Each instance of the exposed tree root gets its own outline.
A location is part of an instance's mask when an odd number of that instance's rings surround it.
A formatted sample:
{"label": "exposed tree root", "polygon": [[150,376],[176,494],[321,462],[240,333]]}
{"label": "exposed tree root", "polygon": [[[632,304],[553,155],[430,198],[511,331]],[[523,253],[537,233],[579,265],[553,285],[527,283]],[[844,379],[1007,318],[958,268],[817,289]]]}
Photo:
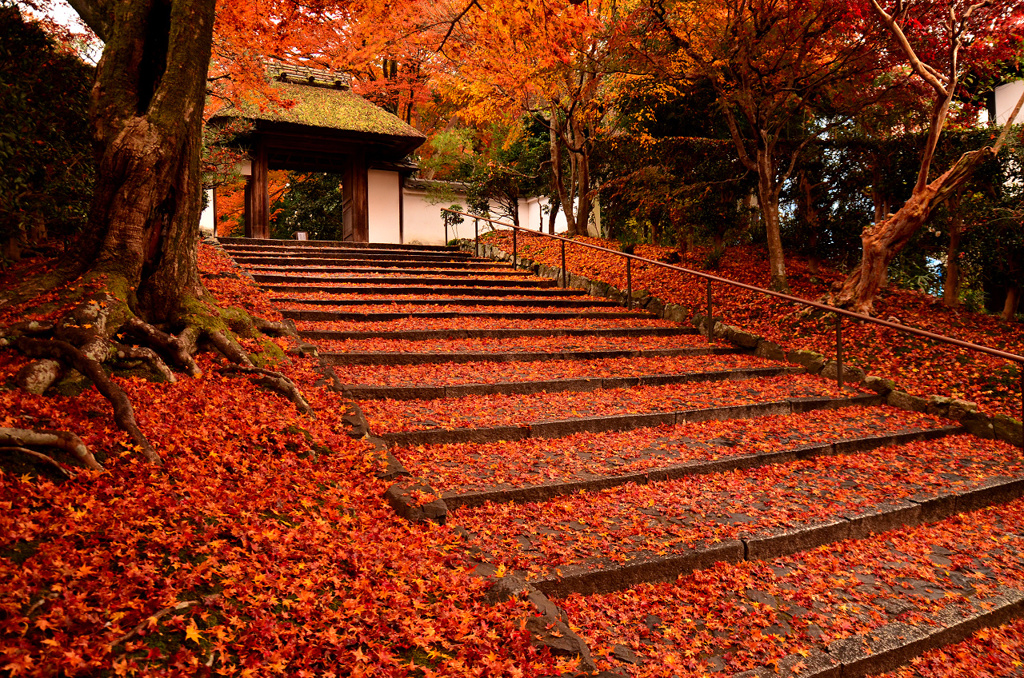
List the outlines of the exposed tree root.
{"label": "exposed tree root", "polygon": [[191,377],[199,376],[201,372],[192,355],[198,338],[198,330],[193,327],[186,328],[177,338],[164,332],[136,317],[131,317],[125,324],[125,329],[136,334],[170,356],[173,362],[184,370]]}
{"label": "exposed tree root", "polygon": [[9,448],[17,448],[22,449],[38,447],[43,448],[54,448],[62,450],[75,458],[87,468],[93,470],[103,470],[103,467],[99,464],[79,437],[70,432],[52,431],[40,431],[12,428],[0,428],[0,445]]}
{"label": "exposed tree root", "polygon": [[315,416],[313,410],[294,383],[284,375],[278,372],[249,365],[231,365],[222,369],[223,372],[236,372],[261,376],[257,383],[286,397],[295,404],[300,413]]}
{"label": "exposed tree root", "polygon": [[34,461],[41,462],[52,468],[59,474],[65,478],[69,479],[75,476],[62,467],[58,462],[48,455],[23,447],[12,447],[0,446],[0,453],[4,453],[10,455],[17,455],[22,456]]}
{"label": "exposed tree root", "polygon": [[[138,317],[129,307],[125,285],[106,279],[100,291],[80,300],[57,322],[24,321],[0,329],[0,346],[12,346],[25,355],[37,359],[19,371],[16,380],[21,389],[41,395],[69,369],[78,370],[111,403],[116,424],[130,436],[135,449],[152,463],[162,463],[161,458],[138,425],[132,404],[126,394],[104,368],[104,364],[142,363],[166,382],[177,382],[172,367],[194,377],[200,376],[202,372],[194,356],[204,341],[232,363],[225,371],[255,376],[258,384],[288,398],[302,414],[313,415],[312,409],[295,384],[282,373],[258,366],[236,339],[232,330],[246,337],[258,333],[299,338],[293,323],[255,319],[236,309],[222,309],[204,299],[187,299],[179,316],[180,329],[175,336],[164,326],[155,326]],[[8,452],[61,468],[58,463],[37,447],[57,447],[73,455],[88,468],[102,469],[80,439],[69,434],[50,434],[19,429],[0,429],[0,446]],[[120,298],[112,294],[119,289]]]}
{"label": "exposed tree root", "polygon": [[15,343],[16,347],[27,355],[35,357],[46,357],[59,359],[73,367],[93,382],[97,389],[113,406],[115,420],[119,427],[128,433],[145,458],[153,463],[161,463],[162,460],[143,433],[136,422],[132,405],[124,391],[106,375],[100,362],[65,341],[21,337]]}

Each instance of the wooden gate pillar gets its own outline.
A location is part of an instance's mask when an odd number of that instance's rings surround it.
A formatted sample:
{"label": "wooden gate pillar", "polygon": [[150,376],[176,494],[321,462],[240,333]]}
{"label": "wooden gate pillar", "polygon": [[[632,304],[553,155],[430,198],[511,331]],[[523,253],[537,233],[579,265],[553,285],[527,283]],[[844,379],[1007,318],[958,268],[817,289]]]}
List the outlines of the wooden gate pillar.
{"label": "wooden gate pillar", "polygon": [[369,242],[368,213],[368,163],[364,152],[357,151],[346,158],[342,184],[344,210],[343,214],[344,226],[343,231],[346,235],[351,234],[351,240],[357,242]]}
{"label": "wooden gate pillar", "polygon": [[269,238],[269,175],[268,159],[265,145],[262,139],[257,139],[251,162],[251,172],[247,180],[245,195],[245,237],[264,239]]}

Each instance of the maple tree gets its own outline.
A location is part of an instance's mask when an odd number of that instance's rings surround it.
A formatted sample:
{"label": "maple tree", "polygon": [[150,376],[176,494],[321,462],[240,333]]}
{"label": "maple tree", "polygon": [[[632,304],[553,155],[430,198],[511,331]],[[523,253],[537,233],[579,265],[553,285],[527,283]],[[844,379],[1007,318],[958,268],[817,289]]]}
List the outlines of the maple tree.
{"label": "maple tree", "polygon": [[437,91],[458,106],[458,115],[474,123],[501,120],[513,123],[540,118],[547,127],[552,193],[565,217],[570,235],[586,233],[592,214],[594,196],[593,153],[597,135],[609,110],[608,78],[615,70],[616,48],[629,25],[629,13],[611,1],[561,5],[514,0],[488,4],[486,11],[466,13],[442,52],[457,66],[438,73]]}
{"label": "maple tree", "polygon": [[781,236],[780,195],[812,142],[864,105],[864,98],[878,96],[871,84],[881,65],[873,49],[874,30],[864,20],[854,4],[804,0],[782,3],[759,0],[734,0],[724,3],[650,3],[674,51],[664,66],[677,79],[706,78],[716,90],[717,102],[742,165],[758,177],[757,199],[767,232],[772,289],[788,289]]}
{"label": "maple tree", "polygon": [[864,313],[871,313],[876,294],[884,284],[889,263],[908,243],[910,239],[927,221],[936,207],[955,195],[980,165],[999,152],[1024,99],[1015,107],[998,139],[990,146],[966,153],[941,175],[930,180],[930,171],[940,138],[967,67],[1006,58],[1019,49],[1024,35],[1024,11],[1019,2],[909,1],[900,0],[890,3],[870,0],[870,7],[895,44],[895,50],[910,72],[907,76],[924,82],[932,93],[927,138],[920,160],[916,182],[910,199],[896,212],[865,228],[862,234],[863,253],[860,264],[846,279],[836,293],[836,303]]}

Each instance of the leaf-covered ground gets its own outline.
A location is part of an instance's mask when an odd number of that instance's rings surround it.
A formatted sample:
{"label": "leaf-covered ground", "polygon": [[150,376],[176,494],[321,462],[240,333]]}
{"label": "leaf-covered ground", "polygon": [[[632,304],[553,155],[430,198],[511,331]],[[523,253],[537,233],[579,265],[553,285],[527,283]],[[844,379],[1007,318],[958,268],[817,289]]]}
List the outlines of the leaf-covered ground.
{"label": "leaf-covered ground", "polygon": [[[450,528],[405,523],[381,498],[387,484],[373,479],[379,460],[365,442],[349,438],[338,421],[346,406],[338,394],[319,386],[316,359],[293,357],[279,367],[295,380],[315,407],[316,418],[296,414],[293,404],[238,377],[219,374],[220,360],[202,356],[203,377],[166,384],[115,376],[135,403],[140,424],[167,462],[161,469],[142,463],[111,419],[109,404],[91,389],[76,397],[40,398],[10,388],[9,380],[22,361],[0,351],[0,426],[75,430],[105,461],[103,473],[80,472],[74,480],[60,483],[24,473],[0,472],[0,673],[13,676],[130,675],[512,676],[560,674],[559,661],[532,648],[519,623],[526,611],[516,601],[490,608],[481,602],[482,581],[467,574]],[[207,285],[220,297],[274,318],[260,292],[232,277],[206,278]],[[231,265],[205,246],[201,249],[203,273],[231,273]]]}
{"label": "leaf-covered ground", "polygon": [[[1013,363],[853,321],[843,321],[844,358],[872,373],[894,379],[901,389],[919,395],[937,394],[965,398],[982,404],[986,410],[1021,418],[1020,372]],[[770,339],[790,349],[808,349],[835,357],[834,318],[806,316],[790,303],[717,284],[714,289],[714,314],[725,322]],[[875,316],[1024,356],[1024,332],[1018,323],[1005,323],[996,316],[949,309],[933,296],[888,286],[875,301]],[[645,290],[662,300],[702,310],[706,301],[706,283],[693,276],[657,267],[632,266],[633,290]],[[566,248],[568,271],[626,289],[625,261],[614,255],[571,245]],[[763,253],[753,247],[729,247],[718,269],[709,272],[727,279],[767,288],[768,264]],[[818,274],[812,274],[806,261],[798,257],[787,257],[787,270],[792,295],[817,301],[827,296],[832,284],[845,278],[840,272],[822,266]],[[518,242],[520,255],[550,266],[560,267],[560,247],[557,242],[523,233]],[[697,250],[684,255],[679,266],[702,271],[707,251]],[[671,248],[642,245],[635,248],[636,255],[658,260],[666,258]],[[503,231],[488,235],[493,243],[510,253],[511,236]],[[616,242],[580,237],[581,241],[617,250]]]}
{"label": "leaf-covered ground", "polygon": [[530,439],[509,443],[464,443],[423,445],[397,448],[394,452],[414,475],[427,479],[435,490],[450,494],[560,482],[564,483],[690,463],[713,461],[729,457],[753,455],[840,440],[941,427],[945,422],[929,415],[908,413],[885,407],[861,409],[816,410],[807,414],[705,422],[622,431],[576,434],[555,440]]}

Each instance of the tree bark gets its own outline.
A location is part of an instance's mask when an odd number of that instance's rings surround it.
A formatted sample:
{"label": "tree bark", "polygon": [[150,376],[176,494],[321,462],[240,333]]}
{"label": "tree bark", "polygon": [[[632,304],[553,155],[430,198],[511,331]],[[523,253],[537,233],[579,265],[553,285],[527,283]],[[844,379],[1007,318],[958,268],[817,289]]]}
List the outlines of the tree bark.
{"label": "tree bark", "polygon": [[781,186],[775,182],[775,162],[769,149],[759,148],[757,152],[758,196],[766,227],[769,255],[771,289],[782,292],[788,291],[788,285],[783,248],[781,238],[779,207],[779,197]]}
{"label": "tree bark", "polygon": [[961,285],[961,271],[959,262],[960,246],[964,230],[964,220],[961,210],[962,194],[958,192],[957,194],[949,198],[949,210],[951,215],[949,240],[947,248],[945,278],[943,288],[943,304],[950,308],[955,308],[959,306],[959,296]]}
{"label": "tree bark", "polygon": [[977,167],[994,155],[991,146],[963,154],[953,167],[921,190],[915,192],[903,207],[889,218],[865,229],[862,234],[863,253],[860,265],[844,282],[837,296],[836,303],[857,312],[870,314],[873,310],[873,300],[885,282],[888,266],[892,260],[909,242],[911,238],[927,221],[934,209],[951,197],[971,176]]}
{"label": "tree bark", "polygon": [[1007,288],[1005,301],[1001,317],[1004,321],[1010,321],[1014,319],[1019,306],[1021,291],[1020,285],[1012,285]]}
{"label": "tree bark", "polygon": [[135,290],[138,307],[151,321],[169,320],[181,311],[184,298],[202,294],[197,265],[198,219],[201,203],[199,164],[206,75],[211,51],[215,0],[123,0],[115,4],[114,17],[106,32],[104,52],[97,69],[90,110],[99,169],[88,225],[93,241],[83,248],[82,268],[124,277]]}

